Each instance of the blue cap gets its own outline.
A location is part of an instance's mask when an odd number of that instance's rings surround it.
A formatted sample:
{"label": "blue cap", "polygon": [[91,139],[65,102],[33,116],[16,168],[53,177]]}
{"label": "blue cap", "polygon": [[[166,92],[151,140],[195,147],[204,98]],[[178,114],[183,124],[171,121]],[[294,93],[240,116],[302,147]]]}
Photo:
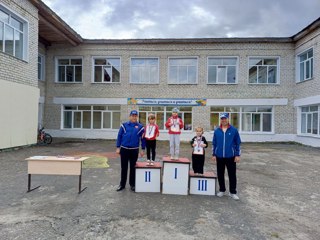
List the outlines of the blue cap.
{"label": "blue cap", "polygon": [[138,111],[134,110],[133,109],[130,113],[130,117],[132,115],[138,115]]}
{"label": "blue cap", "polygon": [[229,113],[220,113],[220,119],[223,118],[229,118]]}
{"label": "blue cap", "polygon": [[177,113],[179,112],[179,109],[178,108],[174,108],[173,107],[172,112]]}

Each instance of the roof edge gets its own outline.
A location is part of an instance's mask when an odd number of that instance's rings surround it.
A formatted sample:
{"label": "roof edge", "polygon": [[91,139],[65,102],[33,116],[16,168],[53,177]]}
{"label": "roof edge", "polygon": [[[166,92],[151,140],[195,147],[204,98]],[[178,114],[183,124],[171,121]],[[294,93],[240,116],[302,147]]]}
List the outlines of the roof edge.
{"label": "roof edge", "polygon": [[40,15],[49,22],[55,25],[60,31],[64,33],[68,33],[68,35],[72,40],[78,44],[82,43],[83,42],[83,38],[74,30],[61,18],[52,10],[44,3],[40,0],[29,0],[38,10]]}
{"label": "roof edge", "polygon": [[314,21],[310,24],[304,28],[302,30],[291,37],[293,40],[295,42],[306,36],[306,35],[310,33],[316,29],[320,27],[320,17]]}
{"label": "roof edge", "polygon": [[249,43],[253,43],[257,42],[262,43],[293,43],[292,37],[262,37],[260,38],[171,38],[165,39],[167,38],[141,39],[83,39],[83,43],[94,44],[164,44],[173,43],[177,44],[192,43]]}

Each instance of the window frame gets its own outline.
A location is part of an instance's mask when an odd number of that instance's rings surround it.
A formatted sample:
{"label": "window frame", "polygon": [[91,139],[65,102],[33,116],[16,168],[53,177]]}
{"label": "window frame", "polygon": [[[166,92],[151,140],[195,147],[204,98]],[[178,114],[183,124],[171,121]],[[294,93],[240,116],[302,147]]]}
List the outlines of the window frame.
{"label": "window frame", "polygon": [[[163,113],[163,118],[164,116],[163,122],[163,126],[159,126],[158,122],[159,130],[161,132],[165,132],[167,131],[167,127],[166,129],[165,124],[168,119],[168,118],[172,116],[172,108],[177,107],[177,106],[168,106],[144,105],[140,105],[139,108],[139,122],[143,123],[141,124],[148,123],[148,115],[151,114],[155,114],[157,117],[157,113]],[[182,108],[189,107],[192,109],[190,110],[185,111],[183,110],[179,111],[178,116],[183,120],[184,124],[183,132],[192,132],[193,130],[193,124],[194,120],[193,111],[193,107],[191,106],[178,106],[179,109]],[[185,120],[185,115],[186,113],[190,113],[191,115],[191,122],[189,127],[191,127],[191,129],[186,129]],[[141,114],[141,113],[145,113],[145,118],[142,122],[140,118]],[[162,107],[163,109],[163,111],[158,110],[154,110],[153,107]],[[151,110],[143,110],[144,107],[150,107]]]}
{"label": "window frame", "polygon": [[[280,67],[281,65],[280,60],[281,60],[280,56],[248,56],[247,61],[248,59],[248,63],[247,80],[249,85],[280,85]],[[259,69],[257,69],[257,75],[256,82],[252,83],[250,81],[250,67],[253,66],[266,66],[268,69],[268,66],[276,66],[274,65],[250,65],[250,60],[252,60],[253,59],[260,59],[265,60],[272,59],[276,59],[277,63],[276,68],[277,72],[275,76],[276,76],[276,82],[274,83],[269,83],[268,80],[269,78],[267,74],[267,82],[263,83],[259,83],[258,81],[259,75]],[[266,73],[269,74],[269,71]]]}
{"label": "window frame", "polygon": [[[199,69],[198,71],[199,61],[199,57],[197,56],[172,56],[168,57],[168,64],[167,81],[168,85],[197,85],[199,80],[198,79],[198,75]],[[181,83],[177,82],[170,82],[170,66],[171,68],[170,61],[172,59],[178,59],[176,60],[184,59],[192,59],[196,60],[196,62],[195,67],[194,65],[196,71],[195,76],[195,82],[190,83],[186,82]],[[178,65],[176,66],[180,66],[182,65]],[[190,77],[188,77],[187,82],[189,78]]]}
{"label": "window frame", "polygon": [[[74,104],[64,104],[62,105],[61,106],[61,129],[66,130],[115,130],[119,129],[121,122],[121,105],[111,105],[113,104],[106,105],[102,105],[100,104],[96,105],[78,104],[80,105]],[[84,128],[83,125],[83,114],[84,112],[88,112],[90,111],[90,128]],[[103,128],[103,116],[105,112],[110,113],[110,128]],[[94,125],[94,113],[96,112],[100,112],[101,114],[100,124],[100,128],[95,128]],[[65,114],[71,112],[71,126],[70,128],[66,127],[65,126]],[[75,127],[75,113],[80,113],[80,127]],[[114,113],[118,113],[119,115],[119,125],[117,126],[113,126],[114,124]],[[108,109],[109,107],[113,107],[116,106],[120,108],[117,110]],[[105,107],[105,109],[103,110],[98,110],[93,108],[95,107]],[[79,107],[90,107],[90,110],[88,109],[79,109]],[[65,109],[65,107],[72,107],[76,109]]]}
{"label": "window frame", "polygon": [[[314,105],[308,105],[299,107],[299,112],[298,131],[299,135],[303,136],[320,137],[320,105],[316,104]],[[317,133],[313,133],[314,115],[317,114]],[[308,131],[308,117],[310,117],[310,134]],[[317,111],[311,110],[311,107],[316,107],[318,108]],[[305,125],[306,132],[304,132],[302,131],[303,127],[303,124]],[[303,123],[303,116],[304,114],[305,116],[305,123]],[[303,108],[308,108],[308,111],[303,111]]]}
{"label": "window frame", "polygon": [[[120,56],[93,56],[92,59],[92,72],[91,83],[98,84],[120,84],[121,82],[121,76],[122,74],[121,69],[122,71],[121,64],[121,60],[122,60]],[[119,59],[119,82],[115,82],[111,80],[110,82],[106,81],[96,82],[95,79],[95,66],[96,68],[95,61],[97,59],[103,60],[112,59]],[[104,65],[97,65],[100,66],[106,66]],[[110,65],[113,66],[117,66],[115,65]]]}
{"label": "window frame", "polygon": [[[150,85],[159,84],[160,74],[160,58],[158,57],[153,57],[149,56],[151,57],[130,57],[130,70],[129,75],[130,73],[129,79],[129,83],[132,84],[145,84]],[[151,80],[149,77],[149,82],[133,82],[132,77],[132,71],[133,67],[132,60],[135,60],[133,59],[145,60],[152,59],[156,59],[157,61],[157,73],[156,80],[155,82],[151,82]],[[150,67],[147,69],[149,72],[149,76],[151,76]],[[147,66],[153,66],[151,65],[146,65],[144,64],[145,68]],[[140,75],[142,74],[140,71]],[[139,80],[141,80],[140,78]]]}
{"label": "window frame", "polygon": [[[45,81],[45,56],[43,54],[39,53],[38,54],[38,80],[41,81]],[[41,60],[40,64],[39,62],[39,57]],[[40,79],[39,76],[39,69],[40,71]],[[39,67],[39,63],[40,65],[40,70]]]}
{"label": "window frame", "polygon": [[[239,133],[250,134],[274,134],[274,106],[270,105],[266,106],[259,105],[261,106],[251,106],[244,105],[240,106],[211,106],[210,109],[210,129],[212,125],[211,120],[211,114],[219,114],[224,112],[228,112],[230,116],[233,114],[238,114],[239,117],[238,122],[238,128]],[[263,131],[263,115],[265,114],[270,114],[271,116],[271,131]],[[250,119],[250,131],[244,131],[243,128],[242,123],[244,120],[242,115],[246,113],[250,114],[251,118]],[[259,113],[260,117],[260,124],[259,122],[260,131],[253,131],[252,114],[258,115]],[[244,110],[245,107],[255,108],[255,112],[251,112],[245,111]],[[233,111],[231,112],[226,110],[229,108],[239,108],[239,112]],[[260,111],[257,109],[261,108],[259,109],[266,108],[271,108],[271,112]],[[223,110],[219,111],[212,111],[212,107],[223,108]],[[220,118],[219,120],[219,124],[217,127],[220,125]],[[212,132],[214,132],[214,129],[211,129]],[[232,125],[232,121],[230,121],[231,126]]]}
{"label": "window frame", "polygon": [[[64,84],[82,84],[83,82],[83,71],[84,71],[83,67],[84,65],[83,60],[83,56],[56,56],[55,59],[55,83]],[[81,59],[81,81],[75,81],[75,79],[72,81],[67,81],[66,77],[65,80],[66,81],[59,81],[59,60],[69,60],[69,62],[74,59]],[[65,66],[80,66],[78,65],[74,65],[68,64],[70,65],[62,65]],[[65,72],[65,78],[67,73],[68,72]],[[75,75],[74,73],[74,79],[75,77],[76,73]]]}
{"label": "window frame", "polygon": [[[29,21],[27,20],[19,14],[7,7],[0,3],[0,10],[9,15],[9,24],[1,21],[0,23],[3,23],[3,33],[2,31],[3,37],[3,45],[1,50],[0,48],[0,53],[7,54],[18,59],[28,62],[29,61],[29,57],[28,53],[29,49],[28,50],[29,42]],[[16,53],[15,48],[16,44],[15,40],[13,40],[13,54],[7,53],[5,50],[5,30],[6,26],[13,28],[14,39],[16,30],[17,31],[21,33],[22,33],[22,44],[21,57],[16,55]],[[11,25],[11,20],[12,18],[16,20],[21,23],[22,23],[22,30],[20,30]]]}
{"label": "window frame", "polygon": [[[297,54],[296,55],[296,83],[300,83],[311,80],[314,78],[314,67],[317,65],[313,62],[315,61],[314,54],[314,47],[311,47],[307,49],[302,51]],[[304,74],[306,74],[306,62],[309,61],[310,58],[312,62],[312,65],[310,65],[310,71],[311,77],[301,80],[300,78],[301,70],[300,66],[301,62],[300,61],[300,57],[305,54],[308,54],[309,51],[312,51],[312,57],[307,59],[308,60],[303,61],[304,63]]]}
{"label": "window frame", "polygon": [[[238,80],[239,62],[239,57],[237,56],[208,56],[207,59],[207,85],[234,85],[238,84]],[[227,80],[227,70],[226,73],[226,81],[224,82],[218,82],[220,81],[213,82],[209,82],[209,67],[211,66],[235,66],[235,78],[236,78],[234,83],[228,83]],[[212,59],[234,59],[236,60],[236,64],[234,65],[209,65],[209,60]],[[218,73],[216,77],[217,78],[218,78]],[[217,80],[219,79],[215,79]]]}

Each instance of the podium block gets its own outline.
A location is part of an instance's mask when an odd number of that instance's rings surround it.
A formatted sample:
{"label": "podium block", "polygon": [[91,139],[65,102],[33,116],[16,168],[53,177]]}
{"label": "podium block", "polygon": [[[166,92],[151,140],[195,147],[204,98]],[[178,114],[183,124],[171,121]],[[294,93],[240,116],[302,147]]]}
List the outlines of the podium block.
{"label": "podium block", "polygon": [[216,193],[216,182],[217,176],[212,172],[205,172],[202,176],[198,175],[195,175],[193,171],[190,171],[189,175],[190,177],[190,194],[205,195],[213,195],[213,197]]}
{"label": "podium block", "polygon": [[166,194],[188,195],[189,178],[189,174],[190,162],[187,158],[179,158],[179,160],[172,160],[168,157],[164,157],[163,160],[163,177],[162,182],[163,180],[162,193]]}
{"label": "podium block", "polygon": [[137,162],[135,167],[136,167],[135,191],[136,192],[160,192],[161,178],[161,166],[160,162],[155,162],[153,166],[149,165],[148,166],[146,162]]}

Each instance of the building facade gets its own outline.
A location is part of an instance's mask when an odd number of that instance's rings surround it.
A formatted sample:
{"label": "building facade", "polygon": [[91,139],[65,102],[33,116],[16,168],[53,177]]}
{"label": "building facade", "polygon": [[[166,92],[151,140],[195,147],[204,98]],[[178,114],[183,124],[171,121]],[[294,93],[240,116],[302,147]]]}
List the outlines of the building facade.
{"label": "building facade", "polygon": [[0,130],[1,134],[0,141],[0,149],[24,145],[32,144],[36,142],[39,93],[38,85],[36,60],[38,55],[38,13],[37,8],[28,1],[22,1],[0,0],[0,107],[1,111],[0,124]]}
{"label": "building facade", "polygon": [[[189,39],[143,39],[121,40],[95,40],[83,39],[41,1],[29,0],[38,9],[39,29],[38,66],[38,84],[40,91],[38,124],[44,126],[54,137],[115,139],[121,122],[127,121],[129,111],[136,108],[139,112],[139,121],[145,125],[149,113],[156,114],[162,140],[169,139],[164,124],[173,107],[178,107],[185,124],[181,139],[186,140],[191,139],[197,126],[204,127],[206,136],[211,139],[213,131],[219,124],[219,112],[229,112],[231,124],[238,128],[243,140],[253,142],[276,141],[293,141],[313,146],[320,146],[320,73],[319,66],[320,18],[295,35],[287,38],[233,38]],[[7,54],[0,52],[0,57]],[[52,34],[52,28],[57,34]]]}

